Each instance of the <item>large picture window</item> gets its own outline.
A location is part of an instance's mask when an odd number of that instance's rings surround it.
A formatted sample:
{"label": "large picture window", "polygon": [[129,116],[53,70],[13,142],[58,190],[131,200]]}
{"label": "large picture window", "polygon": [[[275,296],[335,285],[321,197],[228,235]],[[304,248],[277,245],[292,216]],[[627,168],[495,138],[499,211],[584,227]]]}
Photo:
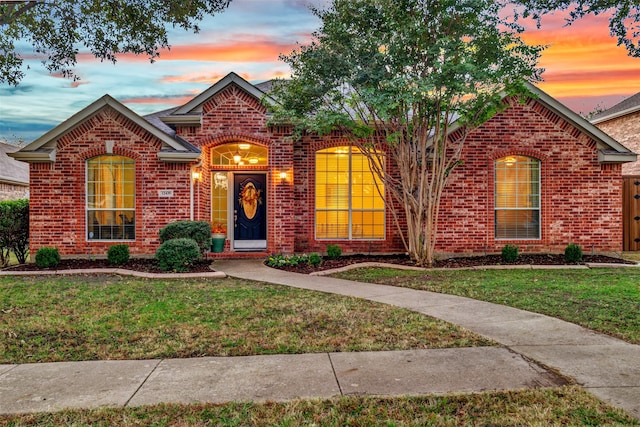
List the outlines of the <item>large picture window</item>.
{"label": "large picture window", "polygon": [[500,239],[540,239],[540,160],[524,156],[508,156],[495,161],[495,238]]}
{"label": "large picture window", "polygon": [[87,160],[87,235],[89,240],[135,240],[135,162],[130,158],[114,155],[103,155]]}
{"label": "large picture window", "polygon": [[316,171],[315,180],[315,231],[317,239],[385,239],[385,214],[384,185],[372,169],[368,159],[357,147],[343,146],[316,151],[315,167]]}

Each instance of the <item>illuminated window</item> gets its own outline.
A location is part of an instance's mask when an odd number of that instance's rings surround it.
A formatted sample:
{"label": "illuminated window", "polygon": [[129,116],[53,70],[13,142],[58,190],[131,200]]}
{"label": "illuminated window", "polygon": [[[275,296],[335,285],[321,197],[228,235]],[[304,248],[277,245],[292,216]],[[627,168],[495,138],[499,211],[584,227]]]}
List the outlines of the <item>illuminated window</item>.
{"label": "illuminated window", "polygon": [[211,198],[212,207],[211,208],[211,218],[214,231],[215,233],[227,233],[227,215],[228,209],[227,205],[228,195],[228,177],[226,172],[213,172],[212,175]]}
{"label": "illuminated window", "polygon": [[384,185],[379,178],[371,169],[368,158],[356,147],[343,146],[316,151],[315,165],[316,169],[315,184],[315,230],[317,239],[385,239],[385,214]]}
{"label": "illuminated window", "polygon": [[211,164],[214,166],[264,166],[268,165],[268,153],[267,148],[249,143],[238,142],[216,146],[211,149]]}
{"label": "illuminated window", "polygon": [[135,240],[135,162],[131,159],[126,157],[113,155],[103,155],[87,160],[87,235],[89,240]]}
{"label": "illuminated window", "polygon": [[540,239],[540,160],[523,156],[507,156],[496,161],[495,166],[495,238],[500,239]]}

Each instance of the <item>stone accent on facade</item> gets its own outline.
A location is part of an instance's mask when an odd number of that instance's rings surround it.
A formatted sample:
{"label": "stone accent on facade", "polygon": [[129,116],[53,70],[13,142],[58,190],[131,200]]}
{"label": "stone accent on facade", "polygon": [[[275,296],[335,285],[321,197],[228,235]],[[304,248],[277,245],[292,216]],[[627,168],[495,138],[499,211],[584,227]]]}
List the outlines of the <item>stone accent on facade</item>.
{"label": "stone accent on facade", "polygon": [[[640,153],[640,110],[634,113],[621,116],[602,122],[597,123],[596,126],[608,134],[633,152]],[[626,176],[631,175],[636,176],[640,176],[640,160],[630,163],[626,163],[622,165],[622,174]]]}

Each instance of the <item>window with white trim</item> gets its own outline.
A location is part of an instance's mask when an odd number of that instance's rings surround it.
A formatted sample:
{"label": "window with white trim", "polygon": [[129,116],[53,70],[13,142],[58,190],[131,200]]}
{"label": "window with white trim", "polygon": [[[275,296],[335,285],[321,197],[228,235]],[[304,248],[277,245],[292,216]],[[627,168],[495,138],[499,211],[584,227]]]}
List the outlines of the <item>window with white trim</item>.
{"label": "window with white trim", "polygon": [[316,151],[315,160],[315,233],[317,239],[343,239],[347,240],[368,239],[385,239],[385,213],[384,184],[372,169],[370,161],[357,147],[341,146]]}
{"label": "window with white trim", "polygon": [[87,205],[87,236],[89,240],[135,240],[135,160],[122,156],[114,155],[102,155],[87,160],[87,169],[86,195]]}
{"label": "window with white trim", "polygon": [[495,190],[494,194],[495,204],[495,239],[539,239],[541,234],[540,227],[540,168],[541,162],[537,159],[525,156],[506,156],[495,161]]}

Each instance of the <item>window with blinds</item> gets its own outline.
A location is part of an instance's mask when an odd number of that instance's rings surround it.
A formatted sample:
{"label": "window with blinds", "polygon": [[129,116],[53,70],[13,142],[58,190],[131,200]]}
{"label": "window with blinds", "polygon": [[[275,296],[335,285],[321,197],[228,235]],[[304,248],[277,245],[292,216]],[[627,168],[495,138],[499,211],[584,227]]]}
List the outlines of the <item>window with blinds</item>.
{"label": "window with blinds", "polygon": [[315,231],[317,239],[343,239],[347,240],[368,239],[385,239],[385,213],[384,184],[372,169],[368,159],[357,147],[341,146],[317,151],[315,161]]}
{"label": "window with blinds", "polygon": [[129,158],[115,155],[103,155],[92,158],[87,161],[87,184],[86,189],[87,211],[87,236],[89,240],[135,240],[135,161]]}
{"label": "window with blinds", "polygon": [[540,161],[534,158],[523,156],[509,156],[496,160],[495,165],[495,239],[539,239],[541,234],[540,227]]}

